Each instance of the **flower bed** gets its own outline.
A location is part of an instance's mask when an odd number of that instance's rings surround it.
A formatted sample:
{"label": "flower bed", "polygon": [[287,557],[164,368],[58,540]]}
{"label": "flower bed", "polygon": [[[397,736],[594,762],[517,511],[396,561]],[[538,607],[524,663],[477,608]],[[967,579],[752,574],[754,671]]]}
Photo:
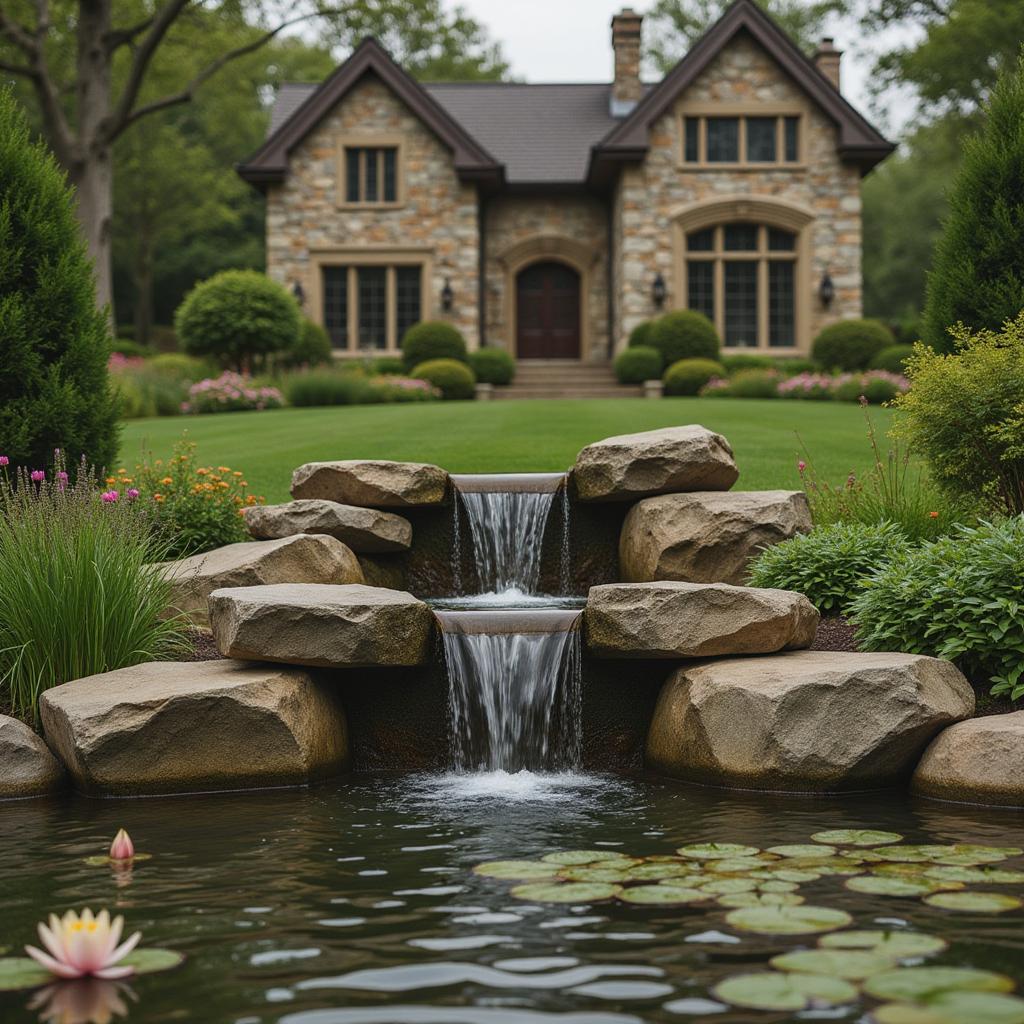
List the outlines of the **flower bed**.
{"label": "flower bed", "polygon": [[254,387],[249,379],[235,372],[226,371],[217,378],[208,378],[197,382],[189,388],[187,401],[182,404],[181,411],[189,414],[212,413],[246,410],[260,410],[283,407],[284,401],[281,391],[274,387]]}

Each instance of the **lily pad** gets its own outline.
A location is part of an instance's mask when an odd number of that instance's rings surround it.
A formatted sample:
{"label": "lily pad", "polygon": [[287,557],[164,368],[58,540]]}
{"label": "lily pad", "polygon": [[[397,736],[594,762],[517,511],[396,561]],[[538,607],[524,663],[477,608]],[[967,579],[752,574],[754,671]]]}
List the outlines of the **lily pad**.
{"label": "lily pad", "polygon": [[709,861],[707,865],[708,870],[718,873],[741,873],[765,868],[767,864],[773,862],[776,858],[744,857]]}
{"label": "lily pad", "polygon": [[705,843],[703,844],[691,844],[678,849],[677,853],[684,857],[699,860],[715,860],[753,856],[761,852],[757,847],[726,843]]}
{"label": "lily pad", "polygon": [[549,883],[537,882],[514,887],[510,894],[515,898],[535,902],[586,904],[600,902],[613,898],[622,891],[621,886],[608,883],[585,883],[579,882]]}
{"label": "lily pad", "polygon": [[574,850],[572,851],[559,851],[547,854],[540,858],[545,863],[566,866],[590,865],[605,861],[628,862],[628,866],[639,862],[635,859],[621,853],[611,851],[591,850]]}
{"label": "lily pad", "polygon": [[925,877],[926,872],[933,866],[923,862],[912,862],[908,863],[882,863],[874,865],[870,869],[872,874],[884,876],[908,877],[918,879]]}
{"label": "lily pad", "polygon": [[770,961],[771,966],[781,971],[821,975],[855,981],[862,980],[876,974],[892,970],[896,962],[890,957],[869,951],[810,949],[790,952],[775,956]]}
{"label": "lily pad", "polygon": [[935,847],[930,847],[911,845],[894,845],[875,848],[870,853],[886,861],[909,863],[919,863],[934,860],[929,850]]}
{"label": "lily pad", "polygon": [[[59,980],[31,959],[18,957],[0,959],[0,992],[8,992],[36,988]],[[147,974],[170,970],[184,962],[184,955],[175,951],[157,948],[136,950],[125,957],[119,962],[119,966],[132,966],[136,975]]]}
{"label": "lily pad", "polygon": [[836,855],[838,851],[833,846],[825,845],[801,844],[789,844],[776,846],[767,848],[767,852],[786,858],[801,858],[830,857]]}
{"label": "lily pad", "polygon": [[794,893],[741,892],[741,893],[726,894],[718,896],[716,902],[723,907],[732,908],[741,908],[767,906],[771,907],[788,906],[797,906],[804,903],[804,898]]}
{"label": "lily pad", "polygon": [[758,883],[758,890],[763,893],[776,894],[781,894],[792,893],[798,890],[798,884],[781,880],[765,880]]}
{"label": "lily pad", "polygon": [[627,871],[611,868],[603,868],[599,866],[583,866],[581,867],[565,868],[557,873],[558,878],[575,882],[597,882],[619,884],[623,883],[627,877]]}
{"label": "lily pad", "polygon": [[734,878],[721,878],[705,882],[699,887],[705,892],[719,895],[734,894],[746,892],[753,892],[757,887],[757,883],[754,879]]}
{"label": "lily pad", "polygon": [[679,906],[708,899],[708,894],[696,889],[662,884],[643,885],[622,890],[618,895],[619,901],[631,904],[649,906]]}
{"label": "lily pad", "polygon": [[685,862],[677,862],[675,863],[665,863],[643,864],[630,868],[623,873],[626,880],[633,881],[655,881],[693,875],[692,865]]}
{"label": "lily pad", "polygon": [[811,905],[803,905],[792,907],[755,907],[735,910],[726,915],[726,922],[739,930],[771,935],[789,935],[823,933],[844,927],[852,921],[849,913],[831,908]]}
{"label": "lily pad", "polygon": [[875,875],[866,875],[847,879],[844,886],[852,891],[866,894],[899,897],[919,897],[935,892],[936,886],[944,884],[921,877],[916,878]]}
{"label": "lily pad", "polygon": [[1003,894],[983,892],[940,892],[926,897],[924,903],[944,909],[978,913],[1001,913],[1018,909],[1024,904],[1021,899]]}
{"label": "lily pad", "polygon": [[798,883],[815,881],[824,876],[818,871],[783,868],[770,868],[762,871],[752,872],[750,877],[760,880],[777,880]]}
{"label": "lily pad", "polygon": [[956,844],[952,845],[927,845],[920,848],[926,851],[931,859],[945,863],[969,866],[973,864],[991,863],[1022,855],[1023,849],[1016,847],[999,847],[976,844]]}
{"label": "lily pad", "polygon": [[948,947],[948,943],[939,937],[917,932],[903,931],[860,930],[840,932],[823,936],[818,941],[819,946],[831,949],[866,950],[873,951],[894,959],[904,959],[935,954],[943,951]]}
{"label": "lily pad", "polygon": [[875,830],[837,829],[819,832],[812,835],[811,839],[818,843],[845,845],[860,847],[868,847],[898,843],[905,837],[897,833]]}
{"label": "lily pad", "polygon": [[940,865],[926,869],[924,874],[928,877],[946,881],[954,881],[966,883],[982,882],[994,884],[1024,884],[1024,872],[994,868],[947,865]]}
{"label": "lily pad", "polygon": [[557,865],[528,860],[505,860],[481,863],[473,868],[473,872],[479,876],[503,880],[529,880],[545,878],[556,878],[559,870]]}
{"label": "lily pad", "polygon": [[96,855],[85,858],[84,862],[90,866],[102,866],[129,867],[135,862],[145,861],[151,859],[153,855],[148,853],[136,853],[130,858],[115,859],[107,855]]}
{"label": "lily pad", "polygon": [[844,980],[816,975],[791,974],[776,972],[765,972],[735,976],[720,983],[711,991],[718,999],[739,1007],[762,1010],[797,1011],[815,1007],[830,1007],[853,1001],[857,996],[857,989]]}
{"label": "lily pad", "polygon": [[1018,997],[985,992],[944,992],[919,1005],[889,1004],[877,1008],[872,1015],[879,1024],[962,1024],[965,1020],[974,1024],[1024,1024],[1024,1001]]}
{"label": "lily pad", "polygon": [[864,991],[876,998],[894,1001],[915,1002],[926,1001],[946,992],[959,991],[1010,992],[1014,987],[1014,982],[1007,976],[980,969],[942,966],[903,967],[875,975],[865,982]]}

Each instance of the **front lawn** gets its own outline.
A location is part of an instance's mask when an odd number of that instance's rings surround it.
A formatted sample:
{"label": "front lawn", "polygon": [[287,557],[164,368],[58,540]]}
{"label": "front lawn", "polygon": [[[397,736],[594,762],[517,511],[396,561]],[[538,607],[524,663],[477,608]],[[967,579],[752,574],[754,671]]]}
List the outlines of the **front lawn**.
{"label": "front lawn", "polygon": [[[863,412],[855,403],[799,401],[676,398],[651,401],[642,399],[508,401],[354,406],[273,410],[130,421],[124,425],[120,465],[130,466],[146,451],[165,457],[185,430],[198,445],[198,459],[207,464],[222,464],[244,471],[252,489],[270,502],[287,500],[291,470],[307,461],[358,458],[429,461],[454,472],[558,471],[568,468],[581,447],[602,437],[695,422],[724,434],[733,445],[741,472],[738,489],[798,489],[799,434],[809,447],[819,475],[839,484],[852,471],[865,471],[871,463]],[[870,412],[881,435],[887,431],[890,413],[875,408]]]}

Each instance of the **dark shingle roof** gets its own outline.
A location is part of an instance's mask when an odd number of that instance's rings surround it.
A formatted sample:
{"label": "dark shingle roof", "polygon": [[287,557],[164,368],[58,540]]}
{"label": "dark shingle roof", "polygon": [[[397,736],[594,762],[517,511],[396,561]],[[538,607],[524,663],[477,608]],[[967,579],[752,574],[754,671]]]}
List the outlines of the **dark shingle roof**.
{"label": "dark shingle roof", "polygon": [[[619,122],[609,112],[609,83],[567,84],[531,84],[484,82],[424,83],[424,89],[489,152],[505,167],[508,182],[582,182],[585,178],[591,148]],[[268,137],[278,130],[318,87],[311,83],[285,83],[279,90],[271,114]]]}

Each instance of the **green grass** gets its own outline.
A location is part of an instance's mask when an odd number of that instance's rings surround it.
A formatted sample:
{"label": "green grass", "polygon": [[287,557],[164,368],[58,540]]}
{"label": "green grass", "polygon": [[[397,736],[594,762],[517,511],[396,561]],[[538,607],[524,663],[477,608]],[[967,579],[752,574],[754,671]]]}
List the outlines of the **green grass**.
{"label": "green grass", "polygon": [[[244,471],[253,490],[271,502],[287,500],[291,471],[306,461],[360,458],[433,462],[453,472],[559,471],[569,467],[581,447],[603,437],[695,422],[726,435],[733,446],[741,472],[738,489],[798,489],[799,434],[811,451],[819,477],[840,483],[852,469],[860,473],[872,464],[862,409],[854,403],[677,398],[654,401],[640,399],[511,401],[305,408],[129,421],[124,425],[120,464],[131,466],[146,451],[165,457],[185,430],[196,443],[201,464],[222,464]],[[882,436],[888,428],[890,413],[872,409],[871,415]]]}

